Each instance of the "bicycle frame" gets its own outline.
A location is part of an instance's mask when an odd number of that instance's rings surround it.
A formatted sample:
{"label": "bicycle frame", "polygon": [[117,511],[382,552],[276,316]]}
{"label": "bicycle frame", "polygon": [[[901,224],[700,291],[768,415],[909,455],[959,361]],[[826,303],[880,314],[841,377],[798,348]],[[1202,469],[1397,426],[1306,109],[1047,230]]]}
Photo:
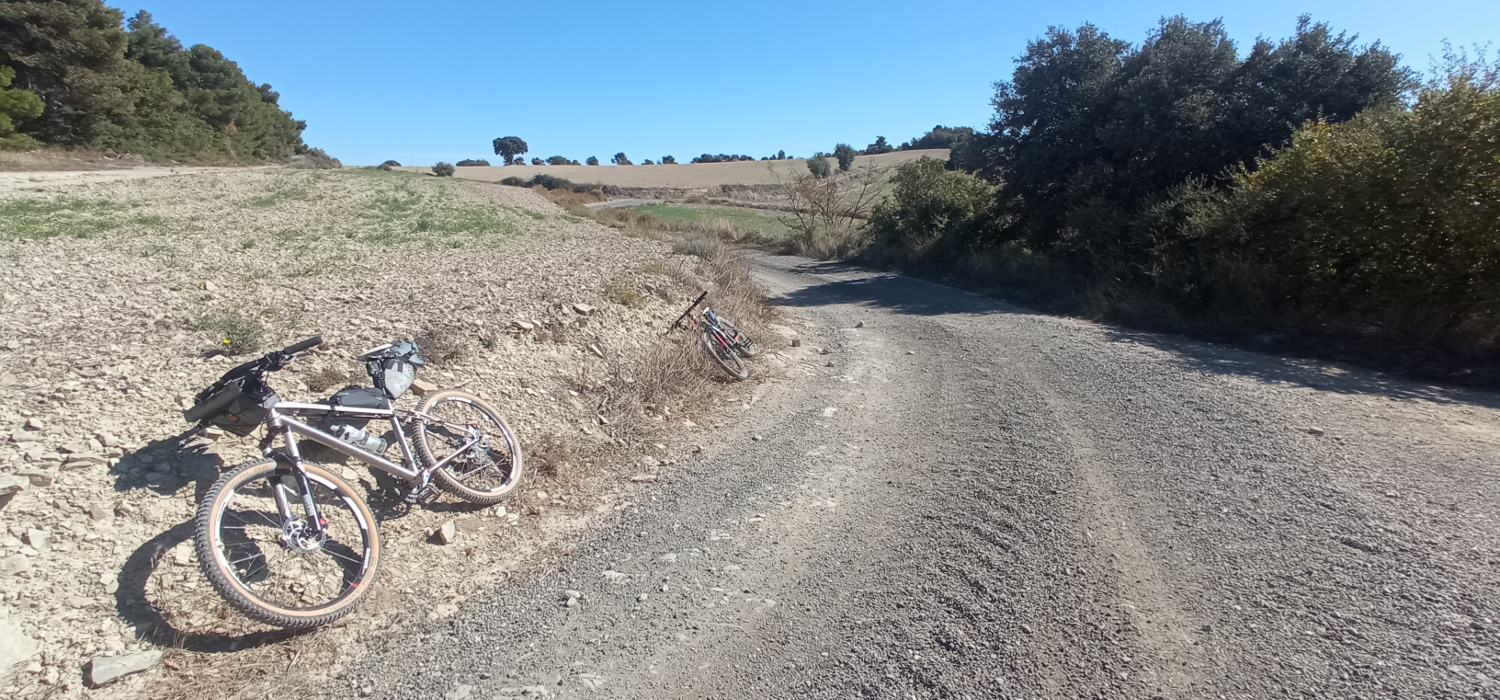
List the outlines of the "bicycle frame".
{"label": "bicycle frame", "polygon": [[[414,415],[420,422],[426,422],[430,417],[415,411],[399,411],[395,409],[375,409],[351,407],[335,407],[324,404],[311,404],[292,402],[281,402],[272,407],[267,422],[270,429],[281,431],[289,455],[299,467],[301,460],[294,436],[301,436],[410,482],[418,481],[424,471],[434,471],[465,452],[480,441],[472,436],[450,455],[425,470],[417,469],[415,455],[399,419],[402,413]],[[291,416],[308,414],[347,416],[389,420],[403,455],[402,463],[398,464],[384,457],[349,443]]]}
{"label": "bicycle frame", "polygon": [[[296,438],[300,436],[372,466],[411,483],[425,484],[428,476],[480,442],[480,438],[471,436],[447,457],[425,469],[416,469],[417,461],[399,418],[403,414],[413,415],[423,424],[431,417],[416,411],[402,411],[395,409],[375,409],[289,402],[281,402],[270,408],[266,422],[267,436],[263,441],[263,450],[269,457],[273,452],[271,444],[279,432],[303,495],[303,508],[315,533],[321,533],[323,524],[311,495],[311,489],[304,472]],[[394,431],[403,456],[400,464],[340,439],[295,417],[309,414],[348,416],[388,420]],[[276,488],[274,498],[285,523],[292,523],[291,507],[283,488]]]}

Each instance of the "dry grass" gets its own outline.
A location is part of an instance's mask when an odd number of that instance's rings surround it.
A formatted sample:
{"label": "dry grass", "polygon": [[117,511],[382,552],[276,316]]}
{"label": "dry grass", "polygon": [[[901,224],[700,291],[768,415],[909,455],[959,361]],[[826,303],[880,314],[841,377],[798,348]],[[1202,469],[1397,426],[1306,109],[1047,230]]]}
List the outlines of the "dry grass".
{"label": "dry grass", "polygon": [[348,375],[343,371],[331,366],[325,366],[306,379],[306,383],[310,391],[320,393],[345,386],[349,380]]}
{"label": "dry grass", "polygon": [[473,349],[469,334],[459,329],[448,327],[437,327],[425,331],[417,336],[415,341],[424,360],[430,364],[438,365],[460,361],[472,355]]}
{"label": "dry grass", "polygon": [[643,308],[648,305],[648,299],[636,287],[633,281],[627,277],[621,276],[610,281],[605,287],[603,296],[606,300],[636,309]]}

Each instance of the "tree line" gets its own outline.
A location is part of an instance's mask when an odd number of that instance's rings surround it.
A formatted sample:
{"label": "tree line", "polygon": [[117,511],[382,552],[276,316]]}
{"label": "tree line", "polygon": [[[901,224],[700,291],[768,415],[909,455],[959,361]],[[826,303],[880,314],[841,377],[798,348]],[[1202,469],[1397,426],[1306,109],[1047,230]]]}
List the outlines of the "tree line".
{"label": "tree line", "polygon": [[1138,45],[1120,40],[1087,23],[1073,30],[1053,28],[1026,47],[1010,79],[997,84],[994,116],[986,130],[956,135],[947,167],[932,159],[899,167],[890,200],[876,208],[865,231],[870,259],[913,270],[941,270],[1027,300],[1102,317],[1303,348],[1456,378],[1500,378],[1500,156],[1500,76],[1487,58],[1450,51],[1441,70],[1423,80],[1378,43],[1361,45],[1352,37],[1302,17],[1293,36],[1277,42],[1258,40],[1242,56],[1221,24],[1170,17]]}
{"label": "tree line", "polygon": [[296,154],[324,155],[304,145],[301,134],[307,125],[279,107],[279,94],[268,84],[251,83],[236,63],[206,44],[186,47],[143,10],[122,25],[123,14],[97,0],[0,0],[0,149],[29,149],[44,145],[93,148],[140,154],[151,158],[230,163],[284,160]]}

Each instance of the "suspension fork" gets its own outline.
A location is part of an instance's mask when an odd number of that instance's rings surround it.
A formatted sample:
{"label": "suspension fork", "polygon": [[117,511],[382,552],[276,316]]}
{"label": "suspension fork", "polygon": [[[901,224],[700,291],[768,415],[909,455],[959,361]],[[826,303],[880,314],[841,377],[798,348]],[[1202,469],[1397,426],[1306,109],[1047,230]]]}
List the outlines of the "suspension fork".
{"label": "suspension fork", "polygon": [[[294,434],[290,427],[283,426],[283,437],[285,452],[291,467],[290,471],[302,493],[301,502],[310,530],[315,534],[321,534],[326,527],[313,499],[310,481],[302,467],[302,462]],[[283,523],[291,523],[294,519],[292,512],[292,505],[286,495],[286,491],[279,479],[273,492],[278,510],[283,519]]]}

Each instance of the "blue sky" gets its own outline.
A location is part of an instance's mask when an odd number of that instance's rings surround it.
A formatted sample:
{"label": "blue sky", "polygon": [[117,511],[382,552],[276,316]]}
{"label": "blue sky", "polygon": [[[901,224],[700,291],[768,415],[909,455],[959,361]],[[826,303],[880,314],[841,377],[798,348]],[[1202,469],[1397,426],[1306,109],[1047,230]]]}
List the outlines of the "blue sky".
{"label": "blue sky", "polygon": [[1009,77],[1015,57],[1050,25],[1096,24],[1116,37],[1138,43],[1163,15],[1183,14],[1194,20],[1221,18],[1244,52],[1258,35],[1277,39],[1291,34],[1300,13],[1393,48],[1408,66],[1426,70],[1446,39],[1461,46],[1500,39],[1500,3],[1493,0],[1343,0],[1291,2],[1284,0],[1210,4],[1161,1],[926,2],[838,2],[763,0],[744,2],[566,2],[269,0],[247,3],[159,0],[141,4],[107,0],[130,15],[144,8],[187,45],[206,42],[238,62],[253,82],[269,82],[282,94],[281,105],[309,123],[304,139],[353,166],[391,159],[417,165],[469,157],[493,157],[490,140],[512,134],[527,140],[532,155],[607,158],[622,150],[637,162],[670,154],[683,161],[705,152],[806,155],[843,141],[862,148],[880,134],[895,144],[925,132],[935,124],[983,126],[991,115],[992,82]]}

